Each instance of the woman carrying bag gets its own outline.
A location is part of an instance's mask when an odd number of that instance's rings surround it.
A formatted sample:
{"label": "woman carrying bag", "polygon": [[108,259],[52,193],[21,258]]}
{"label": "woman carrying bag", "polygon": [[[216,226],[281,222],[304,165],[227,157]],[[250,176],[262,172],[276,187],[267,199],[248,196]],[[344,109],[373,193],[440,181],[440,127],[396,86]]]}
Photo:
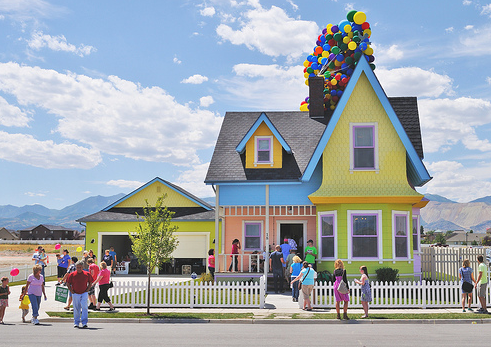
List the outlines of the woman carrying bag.
{"label": "woman carrying bag", "polygon": [[310,264],[305,261],[303,263],[303,267],[300,273],[296,278],[292,280],[292,286],[297,281],[301,281],[301,291],[303,295],[303,310],[312,311],[310,296],[314,286],[314,281],[316,276],[316,272],[310,265]]}
{"label": "woman carrying bag", "polygon": [[340,259],[335,260],[335,269],[334,273],[335,279],[334,288],[334,292],[336,303],[337,319],[341,319],[340,312],[340,302],[342,301],[344,302],[343,311],[344,311],[343,315],[343,319],[349,320],[347,313],[348,306],[349,302],[349,287],[346,275],[346,271],[344,268],[344,262]]}

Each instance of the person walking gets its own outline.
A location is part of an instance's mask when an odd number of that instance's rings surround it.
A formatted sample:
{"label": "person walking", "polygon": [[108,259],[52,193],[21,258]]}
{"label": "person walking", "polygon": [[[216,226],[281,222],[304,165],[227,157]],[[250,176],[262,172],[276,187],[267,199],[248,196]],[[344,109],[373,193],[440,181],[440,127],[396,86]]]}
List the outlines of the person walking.
{"label": "person walking", "polygon": [[479,264],[478,267],[478,277],[476,281],[477,283],[477,287],[478,291],[477,292],[478,298],[480,302],[481,307],[476,313],[488,314],[489,313],[487,309],[486,298],[488,280],[487,273],[488,270],[486,265],[483,263],[484,259],[482,255],[479,255],[477,258]]}
{"label": "person walking", "polygon": [[63,257],[58,254],[56,255],[57,259],[58,267],[57,266],[58,283],[55,285],[61,285],[64,277],[67,271],[67,269],[70,264],[70,259],[69,252],[66,248],[63,251]]}
{"label": "person walking", "polygon": [[76,271],[69,274],[67,280],[67,284],[73,298],[74,328],[79,328],[82,322],[82,328],[88,328],[88,291],[93,282],[92,276],[88,272],[83,270],[83,260],[81,260],[76,263]]}
{"label": "person walking", "polygon": [[295,255],[292,259],[292,262],[289,268],[291,278],[292,298],[293,302],[298,302],[299,294],[299,287],[298,289],[299,282],[297,281],[292,281],[299,275],[301,271],[303,266],[301,258]]}
{"label": "person walking", "polygon": [[[94,280],[97,279],[100,271],[100,269],[98,265],[93,262],[95,261],[91,258],[88,259],[89,268],[89,272]],[[91,309],[95,309],[97,304],[97,299],[95,295],[95,285],[92,285],[88,292],[89,300],[90,304],[88,308]]]}
{"label": "person walking", "polygon": [[3,320],[4,319],[5,311],[8,306],[8,297],[11,293],[8,285],[9,281],[8,277],[2,277],[1,279],[0,294],[0,324],[5,324]]}
{"label": "person walking", "polygon": [[89,267],[88,260],[90,258],[89,256],[89,252],[86,250],[83,251],[83,255],[82,259],[84,263],[83,265],[83,269],[86,271],[88,271]]}
{"label": "person walking", "polygon": [[116,274],[117,258],[117,254],[114,249],[114,247],[110,247],[110,251],[109,253],[113,258],[113,262],[111,268],[112,273],[115,274]]}
{"label": "person walking", "polygon": [[344,268],[344,262],[340,259],[335,260],[335,269],[334,274],[335,278],[334,289],[336,304],[337,319],[341,319],[340,312],[340,303],[344,301],[343,312],[343,319],[349,320],[347,313],[349,301],[349,293],[344,294],[339,292],[338,288],[341,281],[344,281],[346,284],[349,291],[349,285],[347,280],[346,271]]}
{"label": "person walking", "polygon": [[276,244],[275,250],[270,256],[270,266],[272,270],[273,274],[274,288],[275,293],[283,292],[283,265],[285,262],[283,257],[283,253],[281,251],[281,246]]}
{"label": "person walking", "polygon": [[42,269],[41,265],[35,265],[33,268],[33,272],[27,279],[26,288],[27,286],[27,292],[32,308],[32,317],[31,322],[35,325],[40,324],[38,319],[41,300],[41,296],[43,295],[45,300],[48,300],[45,293],[44,278],[41,274]]}
{"label": "person walking", "polygon": [[371,290],[370,286],[369,281],[368,271],[366,266],[361,266],[360,268],[360,272],[362,275],[360,279],[360,280],[355,279],[354,282],[361,285],[361,300],[362,306],[364,310],[364,315],[360,317],[363,318],[368,318],[368,308],[369,302],[371,302],[372,301]]}
{"label": "person walking", "polygon": [[110,279],[111,273],[106,263],[101,261],[100,265],[100,269],[101,269],[97,278],[92,285],[99,283],[99,294],[98,298],[97,307],[93,310],[100,311],[100,307],[103,301],[109,304],[110,308],[109,311],[116,311],[108,295],[108,291],[110,288]]}
{"label": "person walking", "polygon": [[238,239],[234,239],[232,243],[232,256],[231,254],[232,261],[229,267],[228,271],[231,272],[234,266],[235,272],[238,272],[238,257],[239,251],[241,248],[240,242]]}
{"label": "person walking", "polygon": [[471,307],[472,299],[472,293],[474,287],[472,283],[476,284],[474,277],[472,268],[470,267],[470,263],[469,259],[465,259],[462,266],[459,270],[459,276],[461,284],[462,298],[462,302],[461,300],[463,312],[466,312],[465,307],[466,300],[468,303],[468,307],[467,311],[472,312],[474,311]]}
{"label": "person walking", "polygon": [[29,306],[30,302],[29,297],[27,294],[27,286],[23,286],[21,289],[21,294],[19,298],[20,303],[19,308],[20,309],[22,310],[22,320],[25,324],[26,322],[25,317],[28,315],[29,311]]}
{"label": "person walking", "polygon": [[110,255],[110,250],[108,249],[106,249],[102,259],[102,261],[104,261],[109,269],[113,269],[112,268],[114,262],[114,258]]}
{"label": "person walking", "polygon": [[312,311],[311,299],[310,298],[313,289],[316,276],[316,272],[308,262],[304,261],[303,263],[303,267],[299,274],[296,278],[292,280],[292,284],[294,284],[301,280],[302,285],[301,288],[304,300],[302,308],[307,311]]}
{"label": "person walking", "polygon": [[283,254],[283,259],[285,260],[283,264],[283,276],[286,282],[287,287],[289,287],[290,281],[290,274],[289,269],[287,266],[287,257],[288,257],[290,253],[291,247],[288,242],[288,238],[286,236],[283,241],[283,244],[280,245],[281,249],[281,251]]}
{"label": "person walking", "polygon": [[209,249],[208,254],[208,268],[212,278],[214,278],[215,268],[215,250],[213,249]]}

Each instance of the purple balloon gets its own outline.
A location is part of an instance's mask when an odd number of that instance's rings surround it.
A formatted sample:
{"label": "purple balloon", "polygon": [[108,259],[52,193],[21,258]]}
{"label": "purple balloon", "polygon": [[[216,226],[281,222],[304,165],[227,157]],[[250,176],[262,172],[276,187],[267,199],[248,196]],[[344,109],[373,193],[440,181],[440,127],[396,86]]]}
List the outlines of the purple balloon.
{"label": "purple balloon", "polygon": [[335,33],[339,31],[339,29],[337,25],[333,25],[331,28],[331,30],[334,34]]}
{"label": "purple balloon", "polygon": [[329,60],[332,61],[334,58],[335,60],[336,55],[333,53],[332,52],[329,56]]}
{"label": "purple balloon", "polygon": [[327,29],[325,27],[322,32],[323,36],[324,35],[327,33]]}
{"label": "purple balloon", "polygon": [[305,100],[305,102],[309,102],[309,97],[306,97]]}

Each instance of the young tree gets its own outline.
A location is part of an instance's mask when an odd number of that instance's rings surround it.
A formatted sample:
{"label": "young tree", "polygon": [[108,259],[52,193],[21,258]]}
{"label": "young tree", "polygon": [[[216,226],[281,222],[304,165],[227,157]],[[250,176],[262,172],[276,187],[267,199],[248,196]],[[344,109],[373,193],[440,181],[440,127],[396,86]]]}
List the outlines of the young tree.
{"label": "young tree", "polygon": [[435,242],[437,243],[446,244],[446,239],[444,234],[442,233],[437,233],[435,237]]}
{"label": "young tree", "polygon": [[171,222],[174,212],[168,210],[164,203],[165,195],[158,198],[154,207],[150,206],[147,200],[145,200],[146,205],[143,209],[143,218],[137,214],[138,220],[141,220],[136,228],[134,233],[129,232],[129,236],[132,242],[132,250],[139,262],[147,267],[148,280],[147,291],[147,314],[150,314],[150,289],[151,275],[155,269],[161,264],[170,260],[170,256],[177,246],[178,242],[174,232],[179,228],[176,226],[171,226]]}

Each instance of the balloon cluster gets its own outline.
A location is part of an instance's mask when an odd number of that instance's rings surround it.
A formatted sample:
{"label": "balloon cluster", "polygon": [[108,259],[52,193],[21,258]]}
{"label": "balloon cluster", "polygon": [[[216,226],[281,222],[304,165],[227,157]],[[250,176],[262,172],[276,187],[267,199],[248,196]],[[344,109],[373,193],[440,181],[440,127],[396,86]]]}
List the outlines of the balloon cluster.
{"label": "balloon cluster", "polygon": [[[334,110],[339,99],[342,95],[345,88],[348,83],[358,61],[364,55],[373,70],[375,69],[373,51],[369,39],[371,35],[370,25],[366,20],[366,13],[354,10],[347,13],[347,19],[341,21],[338,25],[328,24],[319,36],[313,51],[307,58],[304,63],[304,77],[308,86],[308,77],[323,76],[325,80],[324,85],[324,101],[325,109],[329,109]],[[307,97],[300,105],[300,111],[308,111],[309,107],[309,98]]]}

